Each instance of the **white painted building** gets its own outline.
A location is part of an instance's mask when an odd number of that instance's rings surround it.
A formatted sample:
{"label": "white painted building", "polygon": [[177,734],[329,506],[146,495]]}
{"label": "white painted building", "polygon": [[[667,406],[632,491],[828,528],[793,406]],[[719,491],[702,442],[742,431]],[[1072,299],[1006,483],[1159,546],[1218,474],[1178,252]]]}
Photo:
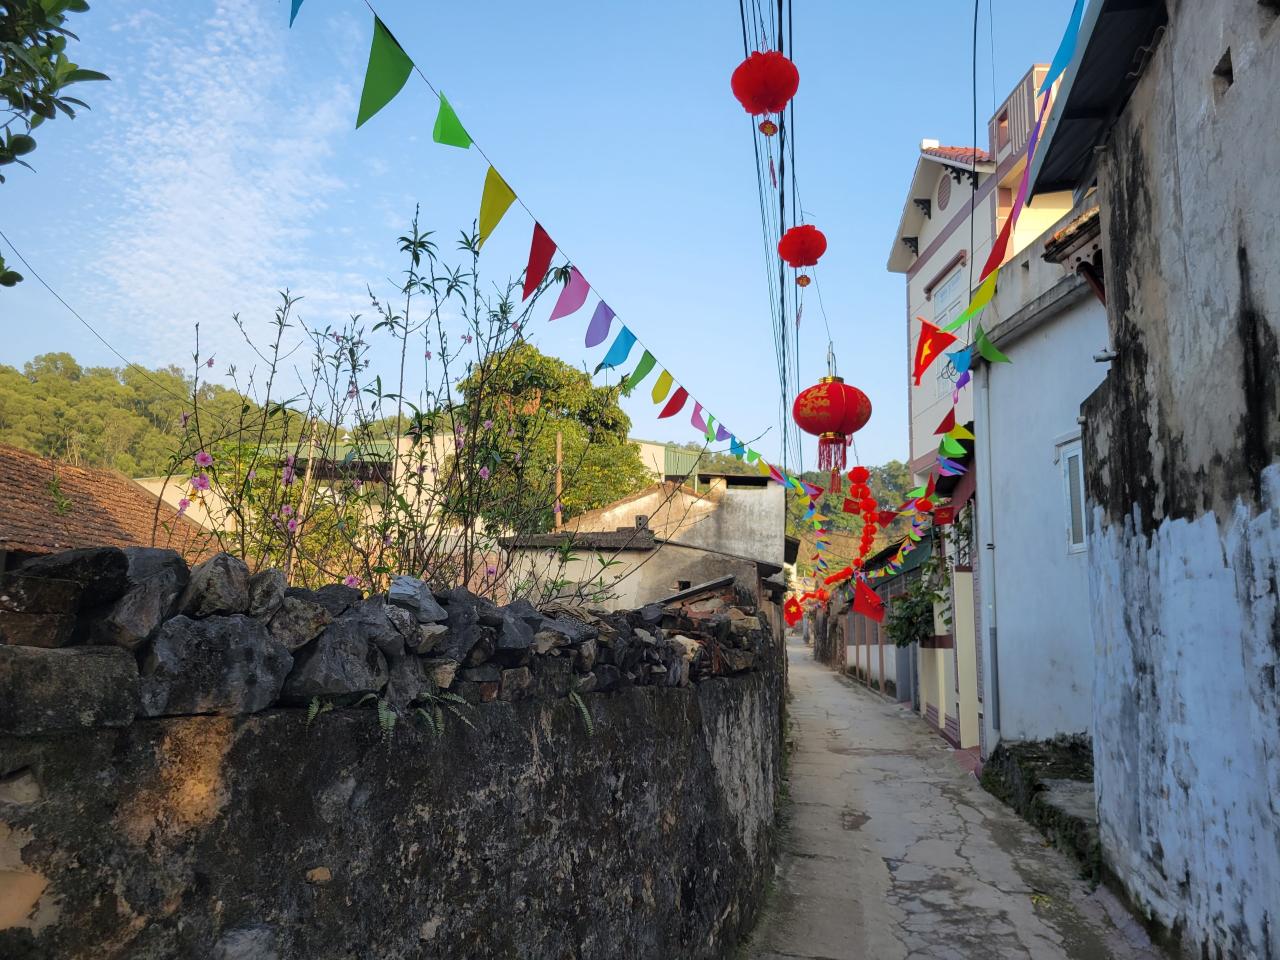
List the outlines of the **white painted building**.
{"label": "white painted building", "polygon": [[1002,271],[998,293],[983,315],[993,341],[1012,363],[974,362],[976,504],[978,513],[975,559],[979,589],[980,652],[983,658],[984,746],[988,754],[1001,739],[1029,741],[1090,732],[1092,711],[1093,644],[1090,610],[1079,406],[1101,382],[1107,367],[1094,359],[1107,345],[1106,309],[1095,288],[1094,258],[1100,247],[1098,213],[1091,196],[1082,211],[1077,209],[1009,260]]}

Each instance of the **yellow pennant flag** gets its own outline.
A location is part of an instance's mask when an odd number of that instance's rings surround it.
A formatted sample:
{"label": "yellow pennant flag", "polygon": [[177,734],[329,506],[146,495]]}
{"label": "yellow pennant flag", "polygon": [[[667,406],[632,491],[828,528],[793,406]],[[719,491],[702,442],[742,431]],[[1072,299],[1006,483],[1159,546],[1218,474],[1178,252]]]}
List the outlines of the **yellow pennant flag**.
{"label": "yellow pennant flag", "polygon": [[968,322],[982,310],[991,300],[994,296],[999,269],[996,269],[984,280],[974,294],[968,307],[953,321],[942,328],[942,332],[952,333]]}
{"label": "yellow pennant flag", "polygon": [[663,370],[653,388],[651,393],[652,399],[655,404],[660,402],[665,399],[673,383],[673,379],[668,371]]}
{"label": "yellow pennant flag", "polygon": [[947,436],[954,440],[976,440],[975,435],[965,427],[961,425],[957,425],[952,430],[948,432]]}
{"label": "yellow pennant flag", "polygon": [[771,466],[761,458],[758,462],[757,466],[761,475],[769,476],[771,472]]}
{"label": "yellow pennant flag", "polygon": [[485,181],[480,208],[477,246],[478,250],[500,221],[517,197],[494,167],[489,166]]}

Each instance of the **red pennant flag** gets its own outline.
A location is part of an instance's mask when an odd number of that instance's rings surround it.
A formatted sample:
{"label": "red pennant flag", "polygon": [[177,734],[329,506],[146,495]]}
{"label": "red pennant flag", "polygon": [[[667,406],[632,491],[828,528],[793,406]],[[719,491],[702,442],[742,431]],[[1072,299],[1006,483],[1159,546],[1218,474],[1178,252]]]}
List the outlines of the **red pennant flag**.
{"label": "red pennant flag", "polygon": [[898,513],[892,510],[879,511],[877,515],[878,524],[882,527],[887,527],[897,519]]}
{"label": "red pennant flag", "polygon": [[842,509],[844,513],[856,514],[860,512],[860,506],[859,501],[850,498],[846,498],[843,503]]}
{"label": "red pennant flag", "polygon": [[985,264],[978,280],[984,281],[989,275],[1003,264],[1006,255],[1015,218],[1010,215],[1006,220]]}
{"label": "red pennant flag", "polygon": [[556,250],[556,245],[539,223],[535,222],[527,268],[524,283],[522,300],[527,300],[537,288],[546,274]]}
{"label": "red pennant flag", "polygon": [[921,318],[917,318],[921,321],[921,331],[916,350],[913,372],[914,383],[919,387],[924,372],[948,346],[955,342],[956,337],[942,331],[937,327]]}
{"label": "red pennant flag", "polygon": [[936,475],[931,472],[927,483],[925,495],[926,498],[932,497],[935,491]]}
{"label": "red pennant flag", "polygon": [[956,423],[955,418],[955,409],[953,405],[947,414],[934,432],[934,435],[945,435],[955,428]]}
{"label": "red pennant flag", "polygon": [[864,579],[858,579],[856,587],[853,605],[853,610],[878,622],[883,622],[885,615],[883,601],[867,584]]}
{"label": "red pennant flag", "polygon": [[946,526],[954,523],[954,508],[949,507],[939,507],[933,510],[934,526]]}
{"label": "red pennant flag", "polygon": [[688,394],[685,388],[679,387],[669,400],[659,415],[659,418],[667,418],[675,415],[682,409],[688,398]]}

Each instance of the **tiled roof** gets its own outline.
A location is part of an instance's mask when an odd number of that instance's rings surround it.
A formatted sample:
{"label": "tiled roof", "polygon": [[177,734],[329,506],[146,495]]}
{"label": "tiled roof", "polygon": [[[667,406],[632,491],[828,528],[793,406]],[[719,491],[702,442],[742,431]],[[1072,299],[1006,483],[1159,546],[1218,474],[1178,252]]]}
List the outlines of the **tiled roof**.
{"label": "tiled roof", "polygon": [[39,553],[94,546],[158,546],[176,549],[191,561],[214,551],[204,530],[132,481],[113,471],[78,467],[60,463],[12,446],[0,444],[0,550]]}
{"label": "tiled roof", "polygon": [[508,548],[559,548],[566,544],[583,549],[652,551],[658,546],[651,530],[643,529],[624,528],[619,530],[605,532],[587,531],[580,532],[564,531],[559,533],[531,534],[501,539],[501,546]]}
{"label": "tiled roof", "polygon": [[977,148],[965,146],[939,146],[935,147],[921,147],[921,154],[970,165],[976,162],[987,163],[991,161],[990,155],[985,151]]}

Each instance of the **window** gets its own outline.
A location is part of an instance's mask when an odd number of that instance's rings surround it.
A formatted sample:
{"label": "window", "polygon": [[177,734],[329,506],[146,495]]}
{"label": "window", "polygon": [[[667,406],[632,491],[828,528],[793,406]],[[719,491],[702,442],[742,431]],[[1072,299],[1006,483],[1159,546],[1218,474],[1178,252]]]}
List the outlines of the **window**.
{"label": "window", "polygon": [[1009,114],[1007,109],[999,115],[997,122],[997,149],[1002,149],[1009,145],[1010,140],[1009,121]]}
{"label": "window", "polygon": [[[935,306],[933,323],[941,329],[964,309],[964,288],[963,279],[965,274],[964,265],[960,266],[944,281],[937,285],[933,293],[933,301]],[[936,397],[949,396],[953,386],[953,380],[947,376],[948,362],[944,359],[938,359],[931,368],[935,375]]]}
{"label": "window", "polygon": [[1083,552],[1086,548],[1087,523],[1084,496],[1083,458],[1080,442],[1076,440],[1061,447],[1059,451],[1059,461],[1063,469],[1068,551],[1072,553]]}

